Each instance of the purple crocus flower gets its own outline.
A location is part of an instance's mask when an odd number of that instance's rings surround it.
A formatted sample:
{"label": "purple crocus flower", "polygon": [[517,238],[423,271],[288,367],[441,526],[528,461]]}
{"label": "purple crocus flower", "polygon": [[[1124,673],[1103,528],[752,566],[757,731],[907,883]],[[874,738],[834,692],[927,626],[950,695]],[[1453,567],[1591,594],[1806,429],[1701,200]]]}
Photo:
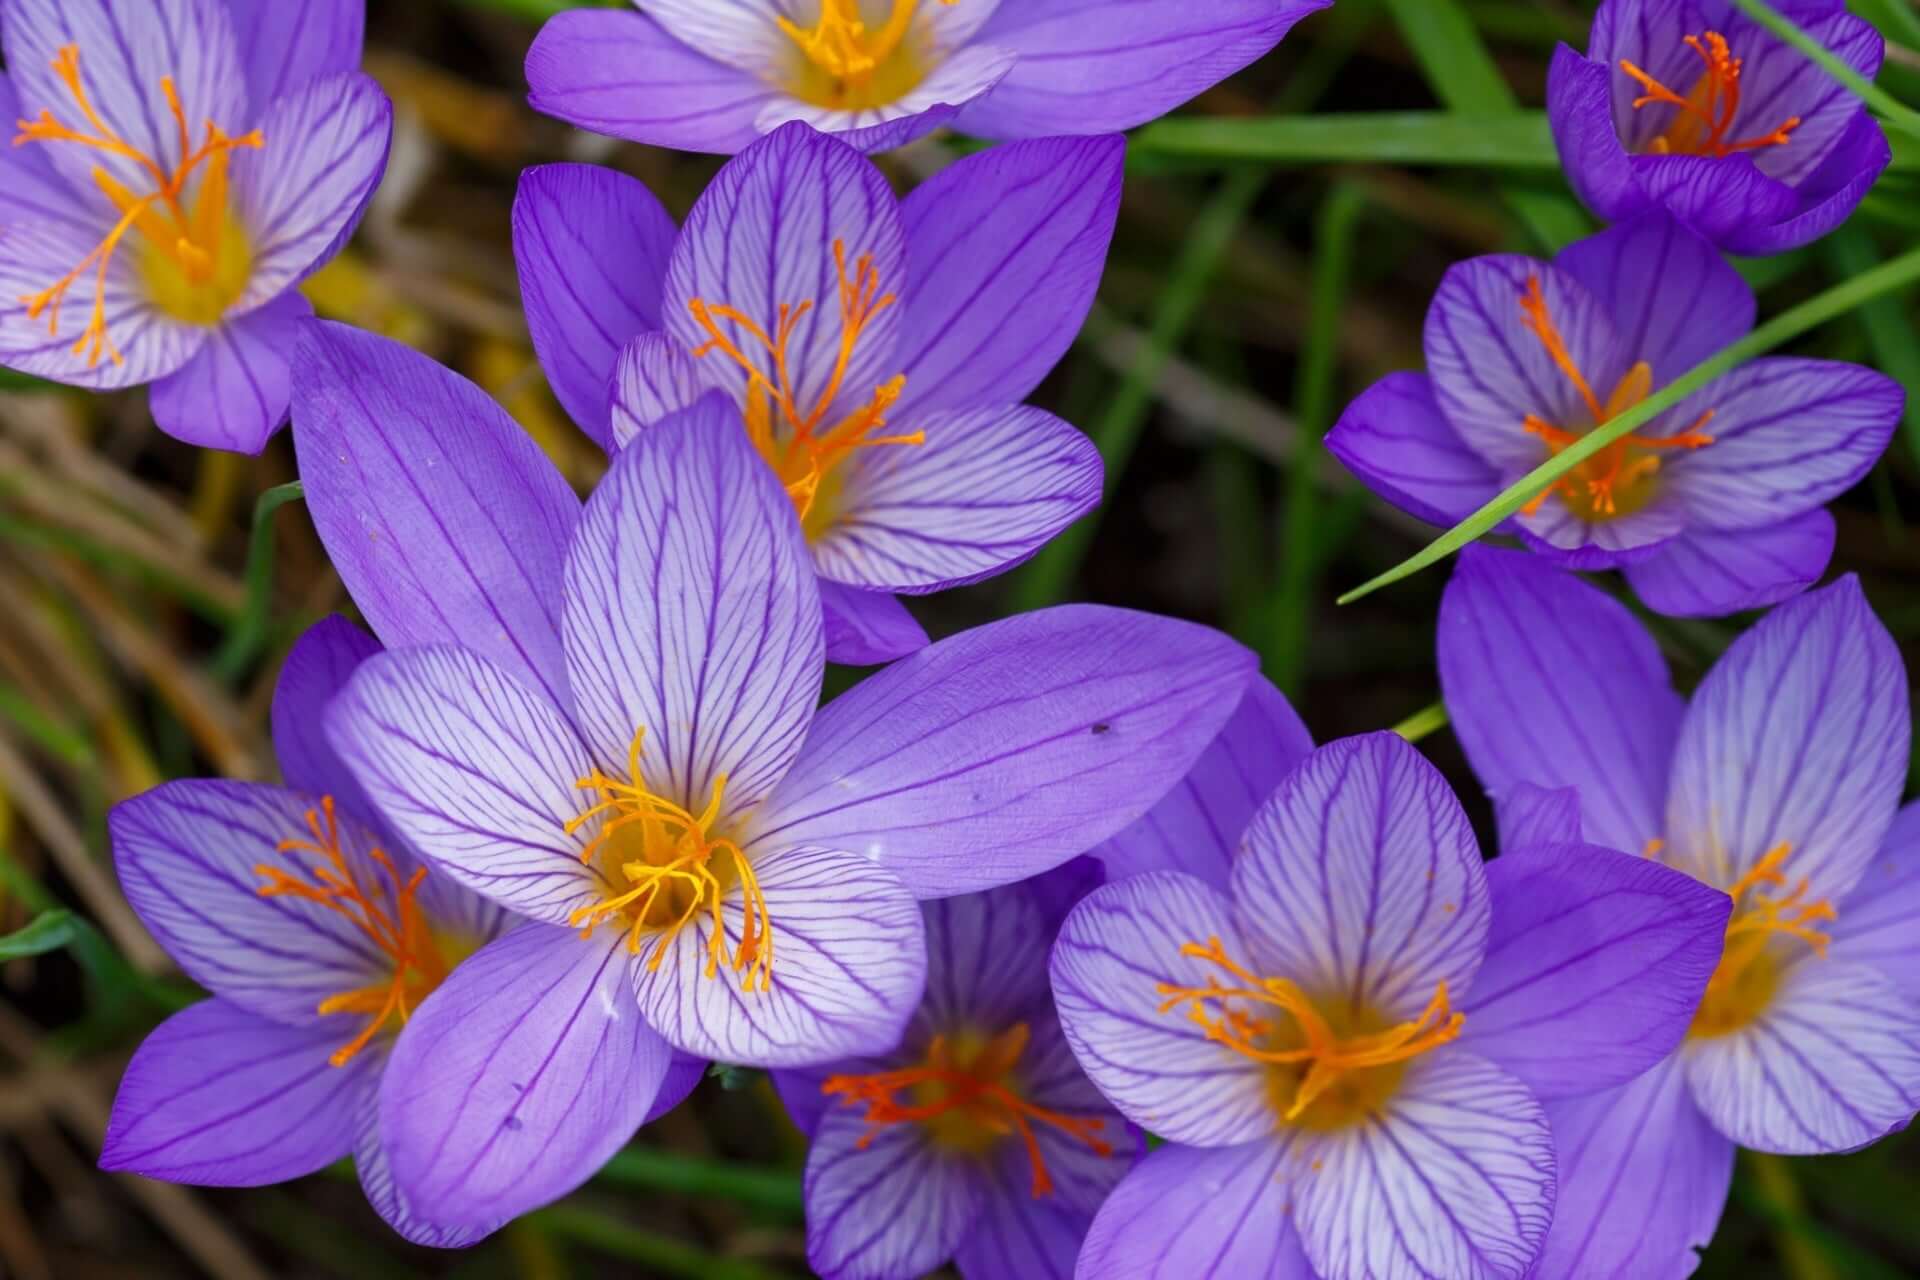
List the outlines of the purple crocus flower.
{"label": "purple crocus flower", "polygon": [[[1425,321],[1428,374],[1391,374],[1351,404],[1326,440],[1329,448],[1375,492],[1417,516],[1446,526],[1456,523],[1528,471],[1751,330],[1755,313],[1753,292],[1708,244],[1664,215],[1654,214],[1574,243],[1549,263],[1515,255],[1487,256],[1459,264],[1444,278]],[[1739,366],[1570,471],[1520,512],[1508,527],[1535,551],[1570,569],[1621,568],[1645,605],[1672,616],[1718,615],[1777,603],[1817,581],[1831,557],[1835,524],[1823,505],[1863,477],[1886,448],[1905,404],[1900,384],[1861,365],[1793,357],[1770,357]]]}
{"label": "purple crocus flower", "polygon": [[1096,1216],[1079,1261],[1080,1277],[1521,1277],[1542,1245],[1555,1209],[1555,1152],[1542,1102],[1622,1084],[1658,1061],[1679,1041],[1718,956],[1729,899],[1667,868],[1615,852],[1537,844],[1484,865],[1465,816],[1439,773],[1395,734],[1343,739],[1308,754],[1257,811],[1228,864],[1204,863],[1205,874],[1152,870],[1099,887],[1069,915],[1052,954],[1051,977],[1064,1032],[1088,1076],[1132,1121],[1168,1140],[1125,1178]]}
{"label": "purple crocus flower", "polygon": [[160,429],[190,444],[258,453],[288,413],[288,360],[300,320],[312,311],[294,287],[333,256],[349,236],[384,169],[391,130],[391,105],[373,81],[359,72],[363,0],[142,0],[9,0],[0,16],[7,75],[0,83],[0,109],[19,121],[13,147],[0,162],[0,365],[34,375],[97,390],[151,384],[151,410]]}
{"label": "purple crocus flower", "polygon": [[[1586,57],[1562,43],[1550,64],[1548,111],[1564,168],[1577,194],[1602,219],[1618,221],[1663,208],[1729,252],[1745,255],[1777,254],[1823,236],[1846,220],[1892,158],[1886,138],[1861,101],[1819,66],[1725,0],[1603,0],[1594,20]],[[1870,24],[1845,12],[1844,0],[1776,0],[1776,8],[1870,81],[1881,64],[1885,42]]]}
{"label": "purple crocus flower", "polygon": [[1138,1135],[1085,1078],[1061,1033],[1046,975],[1047,952],[1064,913],[1039,881],[1029,881],[989,892],[924,904],[928,949],[927,993],[899,1045],[892,1052],[774,1075],[791,1115],[812,1139],[805,1182],[809,1264],[828,1280],[913,1280],[952,1260],[966,1280],[1035,1280],[1071,1277],[1083,1238],[1095,1212],[1138,1155]]}
{"label": "purple crocus flower", "polygon": [[1177,5],[1158,0],[634,0],[640,13],[577,9],[550,18],[527,55],[526,72],[533,107],[587,129],[674,149],[732,153],[789,121],[803,121],[869,152],[898,147],[946,124],[993,139],[1110,132],[1133,127],[1165,113],[1269,52],[1296,22],[1333,0],[1211,0],[1205,5]]}
{"label": "purple crocus flower", "polygon": [[1642,853],[1734,898],[1723,954],[1677,1050],[1644,1076],[1611,1092],[1548,1108],[1561,1153],[1560,1205],[1543,1255],[1541,1277],[1687,1275],[1712,1234],[1728,1190],[1735,1145],[1788,1154],[1834,1153],[1867,1144],[1908,1121],[1920,1103],[1920,1041],[1913,814],[1888,838],[1909,760],[1908,688],[1895,645],[1850,577],[1777,608],[1731,646],[1687,702],[1672,689],[1654,640],[1622,605],[1576,579],[1516,553],[1469,547],[1444,595],[1439,627],[1439,661],[1446,702],[1464,748],[1501,814],[1502,828],[1553,826],[1559,836]]}
{"label": "purple crocus flower", "polygon": [[961,160],[900,203],[877,168],[843,143],[796,123],[753,145],[724,167],[678,231],[653,196],[635,180],[595,167],[561,164],[527,171],[515,206],[515,249],[534,346],[559,397],[586,432],[612,452],[710,389],[724,390],[738,408],[727,429],[745,433],[788,492],[821,580],[832,660],[883,662],[925,644],[925,634],[890,592],[925,593],[987,577],[1021,561],[1099,500],[1103,468],[1091,441],[1052,415],[1020,403],[1068,348],[1095,294],[1118,209],[1124,144],[1118,137],[1038,139]]}
{"label": "purple crocus flower", "polygon": [[[818,596],[790,499],[717,393],[660,422],[622,452],[583,510],[550,463],[479,390],[404,347],[339,326],[314,323],[295,365],[295,441],[315,523],[350,590],[391,650],[363,667],[329,713],[330,737],[385,820],[440,869],[529,922],[468,959],[421,1011],[395,1059],[407,1083],[382,1101],[396,1177],[416,1206],[449,1223],[507,1217],[572,1188],[625,1140],[668,1066],[668,1048],[738,1063],[789,1067],[884,1051],[896,1044],[923,991],[925,954],[918,899],[985,890],[1058,865],[1142,815],[1217,733],[1251,672],[1251,654],[1205,628],[1116,610],[1077,606],[1031,614],[955,636],[877,674],[815,715],[824,666]],[[639,1014],[648,1030],[615,1055],[554,989]]]}

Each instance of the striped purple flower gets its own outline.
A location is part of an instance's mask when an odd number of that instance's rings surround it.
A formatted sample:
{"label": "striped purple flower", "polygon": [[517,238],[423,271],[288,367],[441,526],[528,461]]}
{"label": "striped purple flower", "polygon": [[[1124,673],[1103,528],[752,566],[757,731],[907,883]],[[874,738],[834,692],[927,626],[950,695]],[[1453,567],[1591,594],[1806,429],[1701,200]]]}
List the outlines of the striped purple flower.
{"label": "striped purple flower", "polygon": [[1646,1075],[1607,1093],[1548,1107],[1562,1161],[1560,1203],[1541,1263],[1541,1280],[1594,1275],[1685,1276],[1712,1235],[1728,1191],[1735,1145],[1784,1154],[1830,1153],[1861,1147],[1906,1124],[1920,1105],[1919,813],[1895,814],[1910,761],[1908,685],[1895,644],[1851,577],[1778,607],[1734,643],[1687,701],[1673,690],[1656,642],[1622,605],[1573,577],[1517,554],[1470,547],[1444,594],[1438,653],[1446,701],[1463,746],[1498,808],[1504,838],[1580,839],[1645,856],[1733,898],[1723,951],[1701,998],[1686,1010],[1686,1039]]}
{"label": "striped purple flower", "polygon": [[[1754,292],[1708,243],[1664,214],[1654,213],[1572,244],[1549,263],[1511,254],[1475,258],[1450,270],[1434,299],[1425,324],[1428,372],[1391,374],[1351,404],[1326,440],[1329,448],[1376,493],[1422,519],[1452,526],[1530,470],[1752,330]],[[1538,554],[1571,569],[1619,568],[1648,607],[1675,616],[1715,616],[1776,603],[1817,582],[1829,562],[1835,535],[1825,504],[1860,480],[1884,452],[1905,405],[1900,384],[1862,365],[1795,357],[1768,357],[1739,366],[1567,472],[1517,514],[1508,527]]]}
{"label": "striped purple flower", "polygon": [[363,0],[142,0],[10,0],[0,17],[7,72],[0,96],[19,121],[14,147],[0,162],[0,365],[41,377],[98,390],[151,384],[151,410],[160,429],[191,444],[256,453],[287,416],[290,353],[300,320],[312,311],[294,288],[333,256],[349,236],[384,170],[391,129],[391,105],[373,81],[359,73]]}

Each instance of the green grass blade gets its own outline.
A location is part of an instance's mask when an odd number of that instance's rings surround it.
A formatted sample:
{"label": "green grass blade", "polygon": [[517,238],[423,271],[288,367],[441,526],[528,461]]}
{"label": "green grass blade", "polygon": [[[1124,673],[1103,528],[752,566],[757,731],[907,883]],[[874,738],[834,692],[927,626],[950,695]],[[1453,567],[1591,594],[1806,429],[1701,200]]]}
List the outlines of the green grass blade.
{"label": "green grass blade", "polygon": [[725,1199],[797,1221],[803,1214],[801,1179],[797,1173],[698,1158],[680,1152],[634,1145],[616,1154],[596,1176],[596,1182],[607,1185]]}
{"label": "green grass blade", "polygon": [[1400,30],[1423,68],[1436,95],[1453,112],[1494,115],[1514,110],[1519,105],[1464,8],[1454,0],[1389,0],[1389,7]]}
{"label": "green grass blade", "polygon": [[275,537],[272,515],[281,507],[305,496],[301,481],[293,481],[264,491],[256,502],[246,571],[247,597],[245,607],[209,664],[215,678],[229,682],[243,673],[265,645],[270,626]]}
{"label": "green grass blade", "polygon": [[1450,717],[1443,702],[1436,702],[1393,726],[1392,731],[1410,743],[1415,743],[1450,724]]}
{"label": "green grass blade", "polygon": [[[1863,304],[1857,311],[1881,370],[1909,390],[1903,420],[1907,443],[1916,461],[1920,461],[1920,338],[1899,301],[1893,297],[1880,297]],[[1872,238],[1858,226],[1845,226],[1820,245],[1839,278],[1851,278],[1872,270],[1880,260]]]}
{"label": "green grass blade", "polygon": [[1430,166],[1461,166],[1557,173],[1560,164],[1545,112],[1526,112],[1498,115],[1425,111],[1233,119],[1176,116],[1146,127],[1132,142],[1133,153],[1140,157],[1255,161],[1265,164],[1369,163]]}
{"label": "green grass blade", "polygon": [[0,962],[44,954],[65,947],[76,937],[75,918],[67,909],[54,909],[41,914],[23,928],[0,938]]}

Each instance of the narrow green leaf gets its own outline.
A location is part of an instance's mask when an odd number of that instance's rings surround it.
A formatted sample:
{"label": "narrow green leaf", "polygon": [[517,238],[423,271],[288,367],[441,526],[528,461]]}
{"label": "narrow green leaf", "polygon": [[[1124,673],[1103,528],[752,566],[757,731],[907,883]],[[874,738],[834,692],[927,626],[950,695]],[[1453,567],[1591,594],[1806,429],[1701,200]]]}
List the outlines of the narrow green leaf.
{"label": "narrow green leaf", "polygon": [[595,1177],[598,1182],[609,1185],[724,1199],[744,1204],[797,1221],[803,1212],[800,1176],[796,1173],[729,1163],[643,1146],[632,1146],[616,1154]]}
{"label": "narrow green leaf", "polygon": [[550,1232],[644,1267],[643,1275],[684,1277],[688,1280],[775,1280],[773,1272],[747,1261],[720,1257],[679,1239],[638,1228],[583,1207],[565,1203],[539,1210],[524,1219]]}
{"label": "narrow green leaf", "polygon": [[[1880,296],[1861,305],[1857,315],[1866,332],[1880,370],[1909,390],[1903,420],[1907,443],[1916,461],[1920,461],[1920,338],[1897,298]],[[1854,277],[1873,269],[1880,259],[1872,238],[1858,226],[1846,226],[1826,239],[1821,245],[1836,274],[1842,278]]]}
{"label": "narrow green leaf", "polygon": [[256,502],[246,571],[247,593],[246,605],[209,665],[214,676],[223,681],[231,681],[243,673],[265,645],[270,626],[275,538],[272,515],[282,506],[305,497],[302,482],[293,481],[264,491]]}
{"label": "narrow green leaf", "polygon": [[1502,76],[1470,18],[1457,0],[1388,0],[1395,21],[1419,60],[1437,97],[1453,111],[1470,114],[1494,115],[1513,110],[1518,104],[1515,95]]}
{"label": "narrow green leaf", "polygon": [[31,956],[39,955],[65,947],[76,938],[75,917],[67,909],[54,909],[41,914],[20,930],[0,938],[0,962]]}
{"label": "narrow green leaf", "polygon": [[1410,743],[1415,743],[1450,724],[1450,718],[1444,703],[1436,702],[1393,726],[1392,731]]}
{"label": "narrow green leaf", "polygon": [[1255,161],[1268,164],[1368,163],[1468,167],[1553,172],[1561,167],[1545,112],[1486,115],[1427,111],[1230,119],[1193,116],[1166,118],[1142,130],[1132,142],[1132,151],[1140,156]]}

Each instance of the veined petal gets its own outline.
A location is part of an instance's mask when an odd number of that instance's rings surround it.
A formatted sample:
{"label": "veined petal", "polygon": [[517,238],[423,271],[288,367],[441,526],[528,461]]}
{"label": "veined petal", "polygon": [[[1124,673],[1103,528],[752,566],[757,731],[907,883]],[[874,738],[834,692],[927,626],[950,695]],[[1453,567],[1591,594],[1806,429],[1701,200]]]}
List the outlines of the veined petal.
{"label": "veined petal", "polygon": [[[925,1025],[930,1035],[957,1026],[1006,1027],[1039,1011],[1052,1021],[1047,966],[1053,930],[1029,881],[992,891],[922,903],[928,956],[926,991],[915,1019]],[[1022,1062],[1026,1075],[1034,1054],[1031,1049]]]}
{"label": "veined petal", "polygon": [[[1090,1122],[1109,1149],[1103,1153],[1081,1139],[1053,1126],[1039,1126],[1034,1135],[1053,1186],[1043,1202],[1081,1233],[1094,1213],[1145,1149],[1145,1140],[1086,1075],[1052,1008],[1050,989],[1024,1020],[1030,1028],[1030,1039],[1018,1071],[1029,1101],[1052,1112]],[[1033,1162],[1021,1141],[1002,1141],[993,1158],[997,1197],[1032,1203]],[[1034,1228],[1048,1238],[1057,1235],[1061,1224]]]}
{"label": "veined petal", "polygon": [[209,328],[205,343],[184,366],[155,382],[150,391],[150,408],[157,425],[168,434],[187,443],[256,455],[288,417],[291,389],[291,357],[304,321],[314,313],[306,298],[291,291],[250,312]]}
{"label": "veined petal", "polygon": [[324,711],[362,663],[382,650],[378,642],[343,616],[331,615],[305,631],[287,654],[276,682],[271,709],[271,725],[275,755],[287,786],[314,795],[330,795],[347,811],[368,819],[374,815],[358,784],[325,737]]}
{"label": "veined petal", "polygon": [[1715,243],[1725,245],[1755,225],[1765,226],[1786,221],[1798,211],[1799,202],[1792,188],[1766,175],[1746,153],[1722,157],[1680,154],[1662,155],[1635,154],[1628,158],[1635,184],[1653,201]]}
{"label": "veined petal", "polygon": [[1571,787],[1549,789],[1519,782],[1510,788],[1501,798],[1496,810],[1499,827],[1499,846],[1502,851],[1519,849],[1527,845],[1580,843],[1581,837],[1579,790]]}
{"label": "veined petal", "polygon": [[[381,1090],[377,1086],[364,1091],[353,1113],[353,1155],[357,1176],[367,1200],[384,1221],[410,1243],[437,1248],[465,1248],[481,1241],[505,1221],[490,1226],[448,1228],[426,1221],[415,1213],[393,1176],[380,1130],[379,1119]],[[324,1117],[330,1126],[338,1126],[338,1116],[327,1112]]]}
{"label": "veined petal", "polygon": [[1287,1149],[1282,1142],[1267,1138],[1219,1149],[1166,1144],[1153,1152],[1126,1177],[1101,1207],[1088,1232],[1076,1274],[1080,1280],[1193,1280],[1200,1277],[1233,1277],[1237,1280],[1318,1280],[1306,1258],[1290,1215],[1291,1195],[1279,1179]]}
{"label": "veined petal", "polygon": [[[1629,219],[1656,207],[1634,179],[1631,160],[1622,144],[1613,116],[1611,81],[1617,76],[1616,65],[1600,56],[1588,59],[1564,43],[1556,47],[1549,64],[1547,84],[1547,111],[1556,146],[1570,185],[1587,207],[1606,220]],[[1596,22],[1596,32],[1610,6],[1603,4]],[[1686,48],[1675,39],[1675,48]]]}
{"label": "veined petal", "polygon": [[1627,356],[1650,363],[1656,388],[1672,381],[1752,330],[1757,306],[1752,288],[1709,242],[1663,212],[1654,212],[1615,226],[1569,245],[1556,256],[1554,265],[1580,282],[1601,304],[1611,318]]}
{"label": "veined petal", "polygon": [[1723,246],[1730,252],[1753,256],[1776,254],[1810,243],[1831,231],[1848,219],[1891,162],[1892,151],[1878,120],[1862,109],[1813,173],[1797,186],[1795,209],[1780,222],[1750,221],[1727,235]]}
{"label": "veined petal", "polygon": [[825,649],[828,661],[843,665],[872,666],[890,662],[925,647],[930,641],[924,629],[898,599],[888,593],[863,590],[820,578],[817,583],[822,601]]}
{"label": "veined petal", "polygon": [[[81,204],[65,176],[56,170],[41,148],[11,147],[0,152],[0,211],[7,223],[30,222],[76,223],[88,226],[101,214],[95,207]],[[27,116],[11,77],[0,75],[0,120],[18,120]]]}
{"label": "veined petal", "polygon": [[799,53],[775,20],[786,13],[790,0],[635,0],[639,8],[679,42],[715,60],[759,76],[767,76]]}
{"label": "veined petal", "polygon": [[[1775,179],[1798,186],[1813,173],[1852,123],[1867,112],[1857,95],[1815,62],[1744,13],[1732,13],[1725,25],[1725,35],[1742,57],[1742,103],[1731,124],[1732,137],[1756,136],[1778,127],[1785,116],[1796,119],[1789,146],[1765,148],[1755,154],[1756,165]],[[1879,71],[1886,46],[1877,28],[1833,5],[1828,13],[1803,12],[1794,16],[1806,33],[1870,82]]]}
{"label": "veined petal", "polygon": [[1432,380],[1424,373],[1402,372],[1389,375],[1349,404],[1324,441],[1329,451],[1372,491],[1411,514],[1435,524],[1450,525],[1472,513],[1500,490],[1500,472],[1462,439],[1442,413],[1435,398]]}
{"label": "veined petal", "polygon": [[1664,543],[1654,555],[1625,566],[1624,573],[1642,603],[1659,613],[1681,617],[1713,617],[1770,606],[1798,595],[1823,577],[1832,555],[1836,532],[1835,520],[1825,508],[1817,508],[1770,527],[1732,531],[1697,529]]}
{"label": "veined petal", "polygon": [[808,1264],[826,1280],[894,1280],[938,1270],[974,1226],[982,1198],[984,1171],[973,1160],[940,1151],[923,1125],[906,1123],[884,1126],[865,1138],[869,1128],[860,1113],[836,1110],[824,1117],[809,1150],[805,1179]]}
{"label": "veined petal", "polygon": [[673,414],[692,407],[708,392],[716,389],[709,364],[695,360],[677,340],[662,332],[647,332],[631,339],[619,352],[611,390],[611,451],[626,447],[644,431]]}
{"label": "veined petal", "polygon": [[359,69],[364,38],[365,6],[362,0],[313,0],[291,5],[279,0],[226,0],[256,121],[270,102],[323,77]]}
{"label": "veined petal", "polygon": [[1833,939],[1828,954],[1835,960],[1871,964],[1920,1008],[1920,928],[1914,927],[1920,920],[1920,803],[1908,805],[1898,813],[1879,851],[1856,887],[1840,905],[1838,919],[1826,927]]}

